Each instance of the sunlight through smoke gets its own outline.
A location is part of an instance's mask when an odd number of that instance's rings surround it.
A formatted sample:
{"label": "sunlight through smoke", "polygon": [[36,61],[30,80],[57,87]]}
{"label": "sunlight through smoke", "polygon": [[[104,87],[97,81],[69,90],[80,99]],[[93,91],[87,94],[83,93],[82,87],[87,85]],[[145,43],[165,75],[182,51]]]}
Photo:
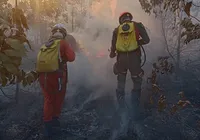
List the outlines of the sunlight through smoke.
{"label": "sunlight through smoke", "polygon": [[97,15],[100,11],[102,8],[104,4],[104,1],[100,2],[96,2],[92,3],[92,9],[91,7],[92,11],[91,10],[92,14]]}
{"label": "sunlight through smoke", "polygon": [[110,5],[112,13],[112,17],[114,20],[116,10],[117,2],[117,0],[111,0],[110,3]]}

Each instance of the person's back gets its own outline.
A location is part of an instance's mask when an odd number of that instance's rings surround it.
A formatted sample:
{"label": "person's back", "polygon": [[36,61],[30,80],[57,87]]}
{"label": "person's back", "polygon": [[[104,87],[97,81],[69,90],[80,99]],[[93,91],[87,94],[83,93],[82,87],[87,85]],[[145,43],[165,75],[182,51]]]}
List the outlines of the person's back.
{"label": "person's back", "polygon": [[42,46],[38,54],[36,68],[37,73],[38,71],[40,86],[41,86],[44,97],[44,119],[43,117],[45,128],[45,138],[47,138],[51,137],[53,132],[52,128],[57,125],[58,127],[59,123],[58,117],[59,118],[66,91],[68,77],[66,76],[68,75],[67,68],[67,63],[65,62],[73,62],[75,59],[75,53],[64,38],[65,38],[67,34],[66,29],[61,25],[59,24],[55,26],[54,27],[52,31],[52,35],[48,41]]}
{"label": "person's back", "polygon": [[131,13],[127,12],[124,12],[119,18],[119,23],[120,23],[118,27],[114,29],[112,39],[111,47],[110,58],[115,58],[113,57],[117,56],[117,61],[114,66],[113,68],[114,72],[117,76],[117,85],[116,94],[120,107],[125,107],[124,99],[125,93],[125,88],[127,71],[129,70],[131,74],[132,82],[133,80],[132,99],[132,103],[135,104],[133,103],[139,104],[139,100],[141,92],[142,78],[144,72],[141,68],[141,53],[140,46],[143,45],[148,44],[150,40],[146,31],[142,23],[138,23],[134,21],[132,21],[132,17]]}

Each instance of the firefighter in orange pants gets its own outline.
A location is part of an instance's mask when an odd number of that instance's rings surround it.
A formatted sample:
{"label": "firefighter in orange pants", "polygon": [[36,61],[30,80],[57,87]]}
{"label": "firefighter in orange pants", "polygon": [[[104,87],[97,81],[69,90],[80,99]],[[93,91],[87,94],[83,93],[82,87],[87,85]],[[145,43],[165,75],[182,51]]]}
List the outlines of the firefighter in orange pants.
{"label": "firefighter in orange pants", "polygon": [[44,123],[45,131],[44,135],[46,139],[49,139],[53,134],[53,128],[60,125],[59,121],[59,117],[61,113],[61,109],[63,104],[66,92],[67,84],[67,76],[68,78],[67,66],[66,62],[73,62],[75,59],[75,54],[74,52],[65,39],[65,38],[67,34],[66,30],[62,24],[58,24],[53,27],[52,31],[52,35],[46,44],[44,44],[41,48],[39,53],[38,53],[36,69],[39,75],[39,79],[40,85],[41,86],[44,97],[44,119],[43,117]]}

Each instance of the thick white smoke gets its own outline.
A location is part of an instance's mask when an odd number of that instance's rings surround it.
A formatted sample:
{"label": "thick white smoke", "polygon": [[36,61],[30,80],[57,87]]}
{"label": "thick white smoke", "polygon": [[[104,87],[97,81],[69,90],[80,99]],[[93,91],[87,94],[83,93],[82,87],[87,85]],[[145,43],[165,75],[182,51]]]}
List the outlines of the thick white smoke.
{"label": "thick white smoke", "polygon": [[[110,48],[111,44],[112,33],[114,29],[118,26],[118,18],[120,14],[125,11],[128,11],[132,13],[135,21],[142,22],[145,26],[149,34],[151,40],[150,44],[144,46],[147,56],[147,61],[144,67],[144,69],[147,76],[151,71],[151,62],[155,60],[159,55],[163,54],[164,50],[161,40],[162,39],[160,31],[160,25],[159,21],[152,16],[150,16],[143,11],[138,1],[126,0],[122,1],[118,0],[113,0],[111,1],[106,0],[99,2],[93,4],[90,14],[92,18],[88,18],[86,21],[86,26],[85,28],[74,33],[73,34],[80,43],[81,43],[84,50],[90,54],[88,57],[83,54],[77,54],[77,58],[75,62],[71,64],[69,64],[70,68],[69,73],[69,77],[70,83],[76,84],[93,85],[100,85],[101,89],[110,90],[111,95],[115,95],[116,82],[116,76],[112,72],[112,67],[116,59],[111,59],[107,56],[109,55],[108,49]],[[127,91],[130,92],[132,86],[132,82],[130,79],[130,75],[127,78]],[[104,53],[104,57],[100,58],[95,57],[100,53]]]}
{"label": "thick white smoke", "polygon": [[[99,88],[96,88],[97,93],[93,93],[92,97],[88,97],[89,100],[93,99],[108,93],[115,98],[115,92],[117,81],[117,77],[113,74],[112,69],[113,65],[116,60],[109,58],[109,49],[111,45],[112,33],[114,29],[118,26],[118,18],[120,14],[125,11],[130,11],[133,15],[133,20],[138,22],[142,22],[146,28],[149,34],[151,42],[147,45],[144,46],[146,52],[147,58],[147,62],[143,68],[145,72],[144,82],[151,71],[152,62],[159,56],[164,54],[164,46],[162,40],[162,35],[160,29],[160,25],[159,21],[152,16],[150,16],[143,11],[138,1],[128,0],[120,1],[122,0],[102,0],[101,2],[93,3],[92,8],[90,8],[86,19],[84,20],[86,25],[83,29],[77,29],[71,33],[81,45],[83,52],[79,53],[76,53],[76,60],[72,63],[68,63],[69,69],[69,74],[68,92],[66,97],[75,96],[73,90],[75,90],[79,87],[82,86],[90,88],[94,86]],[[34,46],[35,52],[29,52],[28,58],[35,62],[37,53],[39,48],[39,45]],[[36,42],[38,36],[32,36],[30,35],[36,32],[31,25],[32,30],[28,32],[28,37],[34,42]],[[127,93],[129,93],[133,85],[129,74],[127,77]],[[27,69],[33,69],[35,65],[30,65],[30,68],[26,65],[31,61],[27,61],[27,63],[24,63]],[[50,36],[45,32],[41,32],[47,36]],[[69,31],[72,29],[66,29]]]}

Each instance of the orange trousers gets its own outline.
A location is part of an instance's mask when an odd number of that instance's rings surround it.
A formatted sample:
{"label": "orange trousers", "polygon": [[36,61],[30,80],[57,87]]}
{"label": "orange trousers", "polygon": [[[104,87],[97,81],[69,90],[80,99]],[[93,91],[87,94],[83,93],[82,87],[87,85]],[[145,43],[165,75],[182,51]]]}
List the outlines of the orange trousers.
{"label": "orange trousers", "polygon": [[43,110],[44,114],[43,120],[46,122],[47,121],[51,121],[53,117],[59,117],[61,113],[62,107],[64,101],[65,95],[65,91],[59,92],[61,93],[54,94],[50,94],[47,92],[43,91],[44,97],[44,106]]}
{"label": "orange trousers", "polygon": [[[44,122],[51,121],[53,117],[59,117],[61,113],[62,108],[65,97],[66,91],[66,85],[67,83],[66,76],[65,74],[61,76],[55,73],[56,74],[51,74],[53,73],[49,74],[45,77],[45,75],[40,75],[39,80],[42,90],[44,96],[44,100],[43,117]],[[58,78],[62,78],[62,90],[59,91],[59,85]]]}

